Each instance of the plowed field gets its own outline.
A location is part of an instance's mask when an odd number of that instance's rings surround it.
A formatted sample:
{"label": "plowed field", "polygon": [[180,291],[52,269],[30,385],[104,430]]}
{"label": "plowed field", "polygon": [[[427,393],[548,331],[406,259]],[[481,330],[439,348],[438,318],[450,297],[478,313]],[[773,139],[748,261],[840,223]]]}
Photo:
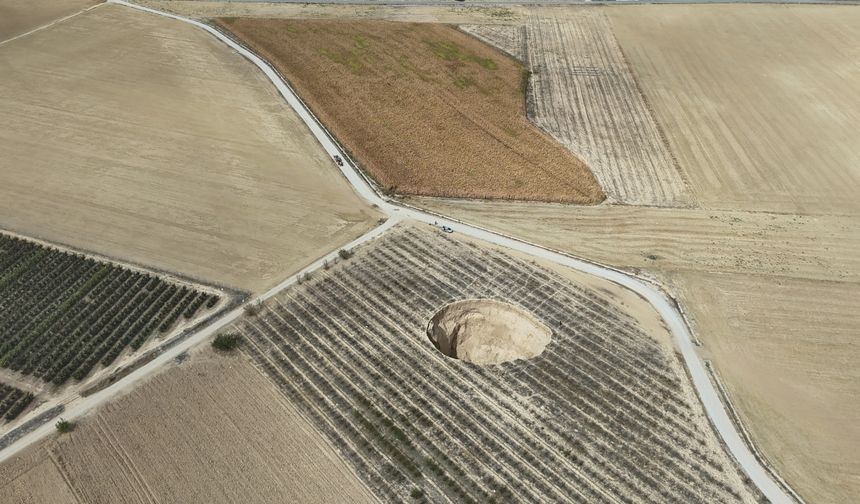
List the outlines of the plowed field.
{"label": "plowed field", "polygon": [[232,18],[218,22],[273,63],[326,125],[382,187],[400,193],[473,198],[491,198],[586,203],[600,202],[605,198],[593,175],[582,162],[532,125],[526,117],[523,104],[524,68],[512,58],[447,25],[369,21],[320,21]]}

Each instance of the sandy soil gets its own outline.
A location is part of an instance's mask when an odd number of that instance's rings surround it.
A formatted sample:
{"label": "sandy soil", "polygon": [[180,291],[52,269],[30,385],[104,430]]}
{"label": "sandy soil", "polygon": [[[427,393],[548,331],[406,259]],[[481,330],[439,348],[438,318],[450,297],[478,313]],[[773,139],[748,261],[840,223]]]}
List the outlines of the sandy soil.
{"label": "sandy soil", "polygon": [[98,0],[0,0],[0,43],[29,31],[80,11],[98,3]]}
{"label": "sandy soil", "polygon": [[290,273],[370,228],[379,216],[360,201],[303,125],[258,70],[209,35],[186,24],[109,4],[0,47],[0,109],[9,120],[0,133],[0,227],[213,282],[253,291],[263,291]]}
{"label": "sandy soil", "polygon": [[[36,493],[27,503],[60,502],[62,495],[72,495],[68,502],[106,503],[145,502],[227,503],[316,502],[374,502],[373,498],[320,436],[244,357],[223,357],[204,350],[185,362],[159,375],[126,396],[112,402],[81,421],[73,433],[43,443],[0,468],[0,494],[18,498],[28,491]],[[41,488],[29,488],[38,480]]]}
{"label": "sandy soil", "polygon": [[428,335],[436,347],[444,354],[450,357],[478,364],[498,364],[519,359],[529,359],[541,354],[551,340],[552,332],[531,313],[517,306],[491,299],[474,299],[454,302],[441,309],[431,320],[428,327]]}
{"label": "sandy soil", "polygon": [[860,120],[860,100],[855,96],[860,80],[860,10],[850,6],[716,6],[629,6],[606,9],[618,40],[645,93],[698,200],[705,206],[808,213],[860,213],[860,202],[855,189],[860,186],[860,136],[856,127]]}
{"label": "sandy soil", "polygon": [[275,64],[323,122],[383,188],[399,193],[460,197],[597,203],[605,198],[591,172],[580,160],[533,126],[526,118],[523,101],[524,68],[510,57],[449,26],[434,24],[413,24],[373,21],[302,21],[229,18],[218,22]]}

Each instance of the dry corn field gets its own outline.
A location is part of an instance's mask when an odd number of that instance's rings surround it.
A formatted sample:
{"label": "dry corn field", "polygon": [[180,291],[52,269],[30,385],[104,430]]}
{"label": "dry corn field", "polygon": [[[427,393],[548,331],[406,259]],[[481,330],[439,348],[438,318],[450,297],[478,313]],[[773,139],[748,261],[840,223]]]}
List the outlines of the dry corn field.
{"label": "dry corn field", "polygon": [[[482,502],[519,500],[537,502],[754,502],[754,497],[711,431],[680,364],[667,345],[646,334],[634,319],[602,293],[567,282],[551,271],[475,244],[462,243],[424,228],[408,227],[396,230],[359,250],[355,256],[278,296],[257,317],[247,318],[235,327],[246,338],[245,349],[290,400],[298,404],[383,501],[400,501],[419,496],[433,502]],[[424,329],[435,312],[452,301],[478,298],[498,300],[528,310],[552,330],[552,340],[538,357],[482,367],[447,357],[433,347]]]}
{"label": "dry corn field", "polygon": [[227,18],[218,23],[275,65],[323,122],[382,188],[399,193],[455,197],[513,199],[596,204],[605,198],[589,169],[575,156],[532,125],[526,117],[523,100],[524,68],[513,59],[450,26],[376,21],[329,21]]}
{"label": "dry corn field", "polygon": [[684,205],[690,201],[685,184],[647,104],[613,35],[611,24],[603,13],[581,10],[574,16],[556,17],[539,14],[529,16],[523,41],[518,43],[515,26],[506,30],[496,25],[471,25],[464,29],[512,54],[519,50],[532,73],[528,91],[528,115],[534,122],[586,162],[600,182],[601,186],[611,201],[628,204],[670,206]]}

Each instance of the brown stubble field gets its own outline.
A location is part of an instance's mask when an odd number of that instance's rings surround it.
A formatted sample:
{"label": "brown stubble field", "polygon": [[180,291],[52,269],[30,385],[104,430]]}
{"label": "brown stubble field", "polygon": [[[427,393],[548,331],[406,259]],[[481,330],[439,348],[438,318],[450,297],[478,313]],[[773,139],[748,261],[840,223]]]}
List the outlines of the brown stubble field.
{"label": "brown stubble field", "polygon": [[317,21],[239,18],[219,19],[219,24],[255,49],[279,69],[318,116],[382,187],[399,193],[456,197],[554,201],[592,204],[605,198],[591,172],[582,162],[529,123],[524,111],[523,94],[524,69],[518,62],[450,26],[372,21]]}
{"label": "brown stubble field", "polygon": [[81,502],[113,504],[146,502],[255,503],[288,502],[376,502],[372,496],[315,429],[301,415],[245,357],[216,355],[209,349],[192,354],[191,359],[156,376],[134,390],[80,420],[72,433],[49,439],[0,467],[0,502],[45,503]]}
{"label": "brown stubble field", "polygon": [[207,33],[183,23],[114,5],[105,5],[0,47],[0,108],[6,121],[0,132],[0,227],[206,281],[250,291],[265,290],[318,257],[356,237],[374,225],[379,215],[356,195],[304,125],[259,70]]}

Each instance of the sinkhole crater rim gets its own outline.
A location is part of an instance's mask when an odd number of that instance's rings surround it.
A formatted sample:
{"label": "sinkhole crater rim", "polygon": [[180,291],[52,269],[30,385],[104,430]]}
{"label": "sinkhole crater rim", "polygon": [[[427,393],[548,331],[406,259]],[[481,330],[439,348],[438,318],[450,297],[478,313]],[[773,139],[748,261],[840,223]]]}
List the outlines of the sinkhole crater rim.
{"label": "sinkhole crater rim", "polygon": [[552,330],[528,310],[514,304],[489,298],[474,298],[455,301],[440,308],[431,318],[427,325],[427,336],[436,349],[448,357],[480,365],[500,364],[520,359],[530,359],[540,355],[552,339]]}

